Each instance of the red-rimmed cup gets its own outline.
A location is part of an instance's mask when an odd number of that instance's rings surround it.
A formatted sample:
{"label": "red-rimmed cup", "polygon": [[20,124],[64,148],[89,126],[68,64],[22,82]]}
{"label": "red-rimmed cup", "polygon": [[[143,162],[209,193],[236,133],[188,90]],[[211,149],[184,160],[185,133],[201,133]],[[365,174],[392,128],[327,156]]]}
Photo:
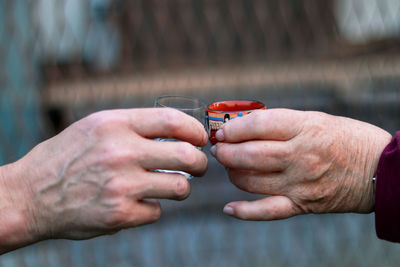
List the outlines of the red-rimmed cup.
{"label": "red-rimmed cup", "polygon": [[209,137],[210,141],[213,145],[217,143],[215,136],[216,131],[222,126],[222,124],[229,120],[246,115],[256,110],[264,110],[268,108],[262,103],[258,101],[244,100],[231,100],[229,101],[222,101],[213,103],[209,105],[206,112],[207,118],[207,124],[209,132]]}

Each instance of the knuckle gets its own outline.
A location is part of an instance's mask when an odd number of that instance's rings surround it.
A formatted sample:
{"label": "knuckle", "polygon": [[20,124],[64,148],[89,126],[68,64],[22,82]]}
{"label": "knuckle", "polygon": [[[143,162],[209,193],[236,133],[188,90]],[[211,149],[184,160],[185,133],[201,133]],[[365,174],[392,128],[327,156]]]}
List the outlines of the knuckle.
{"label": "knuckle", "polygon": [[232,154],[229,150],[229,145],[221,143],[218,143],[216,146],[216,158],[221,164],[226,165],[232,162],[231,160]]}
{"label": "knuckle", "polygon": [[189,195],[190,191],[190,187],[188,182],[186,178],[184,177],[179,177],[176,182],[175,185],[175,192],[177,196],[181,199],[184,199]]}
{"label": "knuckle", "polygon": [[259,120],[263,119],[265,115],[265,111],[261,110],[257,110],[253,111],[251,116],[255,117],[254,118],[254,119],[258,119]]}
{"label": "knuckle", "polygon": [[201,158],[201,163],[199,165],[199,169],[202,174],[203,174],[207,171],[208,165],[208,159],[207,157],[203,152]]}
{"label": "knuckle", "polygon": [[168,108],[165,109],[161,110],[161,114],[160,114],[163,119],[163,120],[165,123],[166,130],[171,133],[173,133],[177,132],[181,128],[182,122],[182,113],[174,109]]}
{"label": "knuckle", "polygon": [[304,173],[305,173],[307,177],[305,177],[306,179],[313,180],[320,178],[324,173],[326,170],[325,164],[321,161],[321,158],[317,155],[313,154],[309,154],[305,159],[304,157],[305,162],[303,162]]}
{"label": "knuckle", "polygon": [[308,111],[305,113],[307,119],[303,122],[305,127],[311,129],[312,129],[317,132],[323,130],[328,120],[329,122],[329,117],[332,115],[329,115],[323,112],[315,111]]}
{"label": "knuckle", "polygon": [[280,148],[276,156],[278,159],[283,160],[290,158],[294,151],[293,144],[290,142],[286,142],[285,145]]}
{"label": "knuckle", "polygon": [[124,148],[115,143],[111,142],[107,142],[101,149],[101,151],[99,154],[100,161],[102,165],[113,168],[126,165],[131,163],[135,160],[138,155],[138,153],[135,154],[127,148]]}
{"label": "knuckle", "polygon": [[259,146],[249,145],[245,145],[247,146],[243,146],[243,150],[237,151],[236,152],[232,154],[237,158],[238,162],[245,161],[249,163],[261,162],[260,161],[260,160],[265,159],[267,155],[266,154],[266,150]]}
{"label": "knuckle", "polygon": [[86,119],[89,124],[94,127],[96,127],[105,123],[110,119],[111,115],[109,111],[98,111],[100,112],[96,112],[87,116]]}
{"label": "knuckle", "polygon": [[266,118],[266,113],[265,112],[261,110],[256,110],[258,111],[255,111],[251,114],[253,118],[252,118],[253,120],[252,125],[257,126],[263,126]]}
{"label": "knuckle", "polygon": [[89,127],[89,131],[96,136],[103,136],[113,132],[116,129],[123,127],[126,123],[126,115],[123,115],[123,113],[115,111],[101,111],[92,114],[88,116],[85,120]]}
{"label": "knuckle", "polygon": [[125,186],[117,179],[111,179],[105,186],[104,191],[113,197],[121,195],[124,195],[125,191]]}
{"label": "knuckle", "polygon": [[248,116],[252,115],[251,120],[247,121],[247,128],[248,126],[250,130],[251,129],[252,134],[256,136],[261,136],[264,134],[265,128],[265,122],[264,124],[265,118],[265,113],[261,111],[256,111],[251,114]]}
{"label": "knuckle", "polygon": [[100,111],[92,113],[87,116],[86,115],[85,121],[89,123],[96,124],[100,122],[107,116],[108,112],[109,111]]}
{"label": "knuckle", "polygon": [[271,158],[275,160],[276,162],[276,167],[280,169],[281,170],[283,170],[291,166],[292,162],[296,160],[294,157],[296,156],[295,149],[292,142],[291,144],[290,140],[289,142],[285,142],[285,144],[284,145],[271,153]]}
{"label": "knuckle", "polygon": [[198,163],[198,158],[196,153],[197,151],[192,145],[188,143],[183,142],[180,145],[178,150],[179,160],[182,164],[184,168],[191,168],[194,166],[196,166],[197,161]]}
{"label": "knuckle", "polygon": [[121,211],[117,209],[113,211],[108,213],[103,219],[103,223],[107,228],[112,229],[120,228],[125,222],[125,218],[127,218],[127,214],[124,214],[126,213]]}
{"label": "knuckle", "polygon": [[149,222],[154,222],[158,220],[161,216],[162,211],[161,206],[159,203],[155,203],[154,208],[153,207],[152,212],[149,219]]}

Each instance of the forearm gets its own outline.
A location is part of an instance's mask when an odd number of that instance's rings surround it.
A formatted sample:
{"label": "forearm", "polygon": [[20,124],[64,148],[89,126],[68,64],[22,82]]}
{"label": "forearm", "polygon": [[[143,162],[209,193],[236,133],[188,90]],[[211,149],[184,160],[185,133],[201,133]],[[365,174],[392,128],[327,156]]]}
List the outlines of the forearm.
{"label": "forearm", "polygon": [[26,184],[18,182],[28,178],[21,176],[23,172],[21,162],[15,162],[15,163],[3,166],[0,167],[0,254],[19,248],[38,241],[38,236],[35,232],[34,221],[31,216],[32,212],[31,209],[27,203],[29,200],[29,193],[27,188],[23,188]]}

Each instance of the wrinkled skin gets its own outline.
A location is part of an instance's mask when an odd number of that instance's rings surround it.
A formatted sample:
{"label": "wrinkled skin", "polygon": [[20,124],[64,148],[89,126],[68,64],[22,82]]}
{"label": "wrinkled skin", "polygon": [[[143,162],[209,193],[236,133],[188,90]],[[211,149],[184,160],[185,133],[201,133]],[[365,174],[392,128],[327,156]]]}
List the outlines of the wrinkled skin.
{"label": "wrinkled skin", "polygon": [[307,112],[284,109],[272,109],[264,111],[258,111],[226,123],[216,135],[220,142],[211,149],[217,160],[227,167],[230,180],[239,188],[248,192],[270,196],[253,202],[240,201],[227,204],[224,209],[226,214],[245,220],[271,220],[288,218],[299,214],[312,213],[351,212],[368,213],[374,210],[374,196],[372,179],[375,175],[380,155],[391,139],[390,134],[383,130],[370,124],[342,117],[334,116],[319,112]]}
{"label": "wrinkled skin", "polygon": [[[114,110],[95,113],[75,123],[58,135],[40,144],[18,162],[0,167],[0,250],[3,252],[44,239],[53,238],[85,239],[104,234],[111,234],[121,229],[154,222],[160,217],[161,211],[159,203],[155,199],[168,199],[181,200],[186,198],[190,191],[190,186],[186,178],[178,174],[157,173],[152,171],[159,168],[185,171],[196,176],[203,175],[207,167],[207,157],[195,147],[207,144],[207,135],[201,123],[184,113],[170,109],[133,109],[131,110]],[[176,138],[185,142],[159,142],[152,139],[158,137]]]}

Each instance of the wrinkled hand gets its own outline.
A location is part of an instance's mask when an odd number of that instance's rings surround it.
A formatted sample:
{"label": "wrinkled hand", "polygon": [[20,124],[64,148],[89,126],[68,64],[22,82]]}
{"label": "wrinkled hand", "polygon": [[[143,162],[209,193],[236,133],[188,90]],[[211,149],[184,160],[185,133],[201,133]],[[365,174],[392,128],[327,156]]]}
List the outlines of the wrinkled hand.
{"label": "wrinkled hand", "polygon": [[[190,191],[189,183],[182,175],[152,172],[151,170],[160,169],[182,170],[196,176],[203,175],[207,167],[207,157],[194,146],[204,146],[207,142],[207,135],[201,123],[184,113],[171,109],[134,109],[106,111],[95,113],[75,123],[58,135],[40,144],[18,162],[7,166],[8,174],[3,174],[3,178],[11,173],[15,179],[2,179],[1,183],[6,190],[2,190],[0,212],[7,213],[14,223],[21,226],[15,236],[26,234],[32,237],[24,243],[34,242],[41,239],[54,238],[84,239],[103,234],[112,233],[121,229],[153,222],[159,218],[161,212],[159,203],[153,199],[171,199],[180,200],[186,198]],[[176,138],[186,142],[160,142],[151,140],[157,137]],[[0,237],[4,237],[4,233],[0,231]]]}
{"label": "wrinkled hand", "polygon": [[221,142],[211,149],[217,160],[228,168],[229,177],[234,185],[243,190],[253,193],[271,195],[266,198],[251,202],[242,201],[229,203],[224,207],[224,212],[238,218],[248,220],[270,220],[287,218],[295,215],[307,213],[351,212],[366,213],[374,210],[374,196],[372,179],[375,174],[380,155],[391,139],[390,134],[379,128],[363,122],[318,112],[306,112],[283,109],[271,109],[264,111],[258,111],[243,117],[232,120],[223,125],[222,129],[217,133],[217,137]]}

